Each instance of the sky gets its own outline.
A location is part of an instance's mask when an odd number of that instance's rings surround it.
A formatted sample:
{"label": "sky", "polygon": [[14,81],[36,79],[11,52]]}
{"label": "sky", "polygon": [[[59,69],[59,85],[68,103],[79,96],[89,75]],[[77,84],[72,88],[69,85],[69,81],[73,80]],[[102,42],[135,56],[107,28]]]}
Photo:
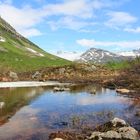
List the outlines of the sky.
{"label": "sky", "polygon": [[35,43],[44,50],[48,52],[65,51],[83,52],[91,48],[99,48],[115,52],[128,51],[140,48],[140,13],[139,9],[140,5],[140,0],[0,0],[0,16],[8,22],[20,33]]}

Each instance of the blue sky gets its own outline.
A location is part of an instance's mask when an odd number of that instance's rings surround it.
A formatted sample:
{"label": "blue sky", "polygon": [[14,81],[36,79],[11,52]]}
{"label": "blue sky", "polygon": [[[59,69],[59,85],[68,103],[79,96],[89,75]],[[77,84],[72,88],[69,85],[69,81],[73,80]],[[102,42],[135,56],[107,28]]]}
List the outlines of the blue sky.
{"label": "blue sky", "polygon": [[112,51],[122,51],[136,49],[140,48],[140,16],[139,12],[140,0],[23,0],[0,0],[0,15],[7,21],[19,32],[23,35],[27,37],[32,41],[48,52],[53,52],[61,50],[66,51],[74,51],[83,52],[92,47],[106,49]]}

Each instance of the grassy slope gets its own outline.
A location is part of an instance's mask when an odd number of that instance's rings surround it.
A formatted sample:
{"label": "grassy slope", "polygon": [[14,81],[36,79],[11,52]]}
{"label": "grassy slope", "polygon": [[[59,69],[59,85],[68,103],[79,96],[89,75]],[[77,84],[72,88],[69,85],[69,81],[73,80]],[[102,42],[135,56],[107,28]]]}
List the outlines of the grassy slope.
{"label": "grassy slope", "polygon": [[[43,67],[54,66],[60,66],[70,64],[71,62],[57,57],[47,53],[31,42],[17,33],[11,26],[4,21],[5,20],[0,19],[0,36],[4,37],[6,40],[6,42],[0,42],[0,48],[3,48],[7,51],[1,51],[0,49],[0,72],[4,72],[6,70],[22,71],[26,71],[43,68]],[[36,56],[32,53],[28,51],[27,51],[26,47],[29,48],[30,48],[44,55],[44,57]]]}

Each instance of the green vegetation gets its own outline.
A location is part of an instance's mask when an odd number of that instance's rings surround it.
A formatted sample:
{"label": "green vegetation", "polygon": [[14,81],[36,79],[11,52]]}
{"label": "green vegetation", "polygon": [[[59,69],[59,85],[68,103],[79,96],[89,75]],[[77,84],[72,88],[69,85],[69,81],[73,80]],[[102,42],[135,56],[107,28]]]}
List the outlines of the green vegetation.
{"label": "green vegetation", "polygon": [[130,67],[130,65],[129,61],[121,61],[119,62],[111,61],[106,64],[107,68],[113,69],[116,70],[128,68]]}
{"label": "green vegetation", "polygon": [[19,34],[6,22],[1,18],[0,19],[0,37],[4,38],[5,40],[5,42],[0,41],[0,72],[11,70],[18,72],[28,71],[42,68],[47,67],[54,66],[58,66],[67,65],[71,64],[71,62],[60,58],[45,52],[45,51],[41,49],[37,46]]}
{"label": "green vegetation", "polygon": [[118,62],[112,61],[108,62],[105,66],[110,69],[116,70],[120,70],[128,68],[130,68],[134,65],[140,63],[140,57],[135,58],[137,59],[131,60],[126,60]]}

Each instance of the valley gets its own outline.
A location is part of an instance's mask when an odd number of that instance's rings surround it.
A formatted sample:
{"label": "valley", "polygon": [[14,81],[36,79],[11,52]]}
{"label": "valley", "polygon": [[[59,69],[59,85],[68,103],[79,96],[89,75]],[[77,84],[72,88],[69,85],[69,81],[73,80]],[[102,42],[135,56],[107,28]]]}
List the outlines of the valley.
{"label": "valley", "polygon": [[[140,52],[140,48],[129,51],[115,52],[94,47],[94,45],[84,52],[76,52],[58,51],[53,54],[48,53],[25,37],[19,33],[8,23],[4,19],[0,17],[0,140],[115,140],[139,140],[140,130]],[[63,43],[58,44],[58,49],[63,47]]]}

